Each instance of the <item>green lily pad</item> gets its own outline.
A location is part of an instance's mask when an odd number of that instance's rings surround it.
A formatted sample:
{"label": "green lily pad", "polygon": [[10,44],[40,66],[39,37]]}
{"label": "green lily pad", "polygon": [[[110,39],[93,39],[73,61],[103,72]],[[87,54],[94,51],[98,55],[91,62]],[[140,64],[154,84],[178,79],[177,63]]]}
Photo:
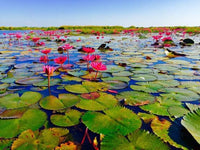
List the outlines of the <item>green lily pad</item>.
{"label": "green lily pad", "polygon": [[125,100],[125,104],[130,105],[142,105],[154,102],[155,100],[155,98],[151,95],[147,93],[143,92],[131,91],[124,91],[126,92],[122,92],[120,93],[116,96],[118,100],[122,100],[123,99]]}
{"label": "green lily pad", "polygon": [[119,89],[123,89],[127,87],[128,85],[128,83],[118,80],[111,80],[109,81],[105,81],[105,83],[107,83],[109,89],[115,89],[115,90]]}
{"label": "green lily pad", "polygon": [[[48,79],[46,79],[41,82],[33,83],[34,86],[48,86]],[[50,79],[50,86],[52,86],[57,85],[60,81],[61,83],[61,79],[51,78]]]}
{"label": "green lily pad", "polygon": [[180,148],[184,150],[187,150],[187,148],[177,143],[173,140],[171,139],[169,135],[169,131],[168,131],[171,125],[171,122],[167,121],[169,120],[162,119],[164,120],[159,120],[159,119],[157,116],[156,119],[155,117],[151,123],[151,127],[154,133],[159,137],[165,142],[167,142],[171,145],[172,145],[177,148]]}
{"label": "green lily pad", "polygon": [[127,135],[127,137],[117,134],[111,135],[106,135],[101,143],[101,150],[123,150],[144,150],[169,150],[168,146],[162,142],[163,141],[153,134],[150,133],[146,131],[140,130],[138,130],[134,132]]}
{"label": "green lily pad", "polygon": [[189,109],[188,111],[186,108],[178,106],[170,106],[168,109],[168,111],[170,115],[170,116],[174,116],[176,118],[182,117],[183,116],[188,113],[189,113]]}
{"label": "green lily pad", "polygon": [[0,129],[1,127],[0,133],[0,137],[3,138],[10,138],[15,137],[20,133],[25,130],[29,129],[36,130],[43,126],[47,118],[46,114],[40,110],[34,109],[30,109],[26,111],[21,118],[17,119],[1,119],[0,122]]}
{"label": "green lily pad", "polygon": [[189,109],[191,112],[197,110],[199,107],[200,109],[200,105],[193,104],[187,103],[186,104],[186,105]]}
{"label": "green lily pad", "polygon": [[66,75],[62,75],[61,77],[63,81],[74,81],[81,82],[82,80],[82,79],[77,77]]}
{"label": "green lily pad", "polygon": [[13,139],[0,139],[0,149],[4,150],[8,150],[11,145],[12,145],[13,141]]}
{"label": "green lily pad", "polygon": [[133,85],[129,86],[132,87],[130,88],[137,91],[141,91],[149,93],[158,93],[158,90],[162,88],[163,88],[163,86],[159,84],[156,84],[152,82],[138,82],[137,84],[139,85]]}
{"label": "green lily pad", "polygon": [[148,74],[136,74],[131,77],[132,80],[141,81],[154,81],[158,78],[156,76]]}
{"label": "green lily pad", "polygon": [[172,98],[163,98],[157,97],[157,102],[154,102],[156,103],[146,105],[140,106],[140,108],[146,111],[148,111],[152,113],[153,114],[164,116],[170,116],[169,111],[168,113],[168,108],[172,106],[176,106],[183,107],[181,103],[182,102],[177,101]]}
{"label": "green lily pad", "polygon": [[26,107],[35,103],[40,100],[42,96],[41,95],[40,93],[36,92],[29,91],[24,93],[23,94],[20,98],[19,94],[15,93],[16,94],[9,94],[3,97],[1,97],[0,102],[0,107],[5,107],[3,108],[11,109],[23,107]]}
{"label": "green lily pad", "polygon": [[4,84],[0,84],[0,94],[1,94],[5,93],[7,89],[9,86],[9,84],[5,83]]}
{"label": "green lily pad", "polygon": [[116,72],[124,71],[126,69],[120,66],[111,65],[107,65],[107,70],[105,72],[115,73]]}
{"label": "green lily pad", "polygon": [[128,82],[130,81],[130,78],[126,77],[119,77],[117,76],[115,77],[101,78],[103,81],[111,81],[115,80],[119,81]]}
{"label": "green lily pad", "polygon": [[120,71],[122,72],[112,73],[113,76],[126,77],[130,76],[134,73],[132,73],[128,71]]}
{"label": "green lily pad", "polygon": [[61,136],[66,135],[70,132],[66,129],[56,128],[48,128],[50,129],[46,129],[42,130],[39,136],[31,130],[30,129],[25,131],[20,134],[18,138],[14,141],[11,148],[14,150],[16,149],[25,150],[29,149],[32,150],[42,150],[53,149],[59,144],[59,140]]}
{"label": "green lily pad", "polygon": [[123,135],[126,135],[131,132],[134,131],[140,127],[142,123],[140,119],[135,113],[128,109],[121,107],[115,107],[104,111],[105,114],[98,112],[93,112],[89,111],[85,113],[82,117],[82,120],[85,125],[92,131],[96,133],[101,133],[107,135],[107,134],[116,133],[114,134],[119,133]]}
{"label": "green lily pad", "polygon": [[79,98],[81,99],[80,103],[77,104],[76,107],[86,110],[98,111],[99,110],[105,110],[105,109],[113,107],[117,105],[118,103],[118,102],[113,95],[105,93],[100,93],[100,96],[97,98],[93,100],[94,99],[89,99]]}
{"label": "green lily pad", "polygon": [[105,83],[101,82],[97,82],[85,81],[86,82],[82,82],[82,84],[66,85],[65,88],[67,91],[74,93],[78,93],[82,94],[80,93],[84,93],[97,92],[95,91],[101,90],[108,87],[109,86]]}
{"label": "green lily pad", "polygon": [[73,76],[78,77],[82,76],[88,73],[87,71],[80,70],[76,70],[74,71],[68,71],[68,74]]}
{"label": "green lily pad", "polygon": [[57,110],[71,107],[77,104],[80,100],[78,96],[71,94],[59,94],[58,98],[52,95],[48,96],[44,98],[40,101],[40,106],[45,109],[50,110]]}
{"label": "green lily pad", "polygon": [[163,86],[164,87],[175,87],[179,85],[180,83],[176,80],[163,80],[161,81],[154,81],[151,83],[155,84],[153,83],[158,84],[159,84]]}
{"label": "green lily pad", "polygon": [[184,116],[182,121],[181,122],[181,123],[189,132],[200,145],[200,128],[199,124],[200,120],[200,109],[197,109],[197,110],[188,114]]}
{"label": "green lily pad", "polygon": [[73,125],[79,124],[81,115],[82,115],[82,113],[76,110],[69,110],[65,112],[65,115],[57,114],[52,115],[50,118],[51,122],[57,126],[66,127],[71,126],[75,126]]}
{"label": "green lily pad", "polygon": [[162,97],[172,97],[176,100],[183,101],[194,101],[199,99],[200,97],[198,94],[192,91],[186,89],[178,88],[167,88],[160,90],[162,92],[166,92],[166,94],[161,94]]}
{"label": "green lily pad", "polygon": [[18,84],[29,85],[30,84],[31,85],[35,83],[42,82],[44,79],[40,77],[27,77],[29,78],[18,79],[14,82]]}

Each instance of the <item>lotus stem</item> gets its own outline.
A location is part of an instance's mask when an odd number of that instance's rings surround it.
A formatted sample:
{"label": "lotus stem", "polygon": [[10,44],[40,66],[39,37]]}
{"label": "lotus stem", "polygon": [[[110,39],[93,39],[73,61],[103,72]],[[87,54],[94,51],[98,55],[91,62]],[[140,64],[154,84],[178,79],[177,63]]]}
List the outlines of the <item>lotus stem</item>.
{"label": "lotus stem", "polygon": [[95,79],[93,80],[96,80],[98,74],[98,70],[95,75]]}
{"label": "lotus stem", "polygon": [[50,75],[48,75],[48,83],[49,95],[51,94],[50,87]]}
{"label": "lotus stem", "polygon": [[68,60],[68,65],[69,63],[69,50],[67,50]]}

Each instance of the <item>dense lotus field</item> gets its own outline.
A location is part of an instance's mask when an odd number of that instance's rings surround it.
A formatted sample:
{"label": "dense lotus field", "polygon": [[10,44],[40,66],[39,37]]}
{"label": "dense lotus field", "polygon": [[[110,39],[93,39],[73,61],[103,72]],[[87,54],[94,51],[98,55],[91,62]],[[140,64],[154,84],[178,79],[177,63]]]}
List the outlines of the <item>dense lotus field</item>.
{"label": "dense lotus field", "polygon": [[[72,150],[83,149],[88,150],[92,149],[111,150],[122,150],[143,149],[154,150],[177,149],[200,149],[200,62],[200,36],[197,34],[190,34],[183,32],[166,31],[166,32],[142,34],[142,33],[125,32],[117,35],[98,35],[69,36],[69,31],[61,30],[59,31],[22,31],[24,32],[4,31],[0,31],[0,149],[5,150],[9,149],[16,150]],[[165,53],[169,48],[171,55]]]}

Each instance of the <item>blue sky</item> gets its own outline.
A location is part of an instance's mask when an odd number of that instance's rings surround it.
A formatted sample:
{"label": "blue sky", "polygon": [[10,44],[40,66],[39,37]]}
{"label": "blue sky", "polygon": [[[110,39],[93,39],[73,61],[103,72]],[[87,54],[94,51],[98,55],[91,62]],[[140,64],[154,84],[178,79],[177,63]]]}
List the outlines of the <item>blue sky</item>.
{"label": "blue sky", "polygon": [[199,7],[200,5],[200,0],[0,0],[0,26],[50,26],[73,25],[119,25],[127,27],[132,25],[137,26],[142,26],[146,27],[153,26],[200,26],[200,21],[199,17],[200,11]]}

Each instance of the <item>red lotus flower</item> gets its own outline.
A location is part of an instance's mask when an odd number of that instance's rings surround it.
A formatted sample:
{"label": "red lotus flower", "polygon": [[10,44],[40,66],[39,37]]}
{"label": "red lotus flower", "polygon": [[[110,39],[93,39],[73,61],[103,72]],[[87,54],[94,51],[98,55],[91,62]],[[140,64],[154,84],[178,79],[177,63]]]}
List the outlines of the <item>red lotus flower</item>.
{"label": "red lotus flower", "polygon": [[51,51],[50,47],[49,49],[41,50],[42,53],[47,55],[47,54],[51,52]]}
{"label": "red lotus flower", "polygon": [[164,44],[164,47],[171,47],[171,44]]}
{"label": "red lotus flower", "polygon": [[83,51],[87,53],[91,53],[95,52],[95,49],[90,47],[83,47],[83,49],[82,47]]}
{"label": "red lotus flower", "polygon": [[101,56],[99,55],[93,55],[95,59],[93,60],[100,60],[101,58]]}
{"label": "red lotus flower", "polygon": [[92,62],[91,64],[92,68],[98,71],[103,71],[107,70],[107,69],[106,65],[102,64],[102,62]]}
{"label": "red lotus flower", "polygon": [[51,66],[50,66],[46,65],[48,66],[43,66],[43,70],[48,76],[52,76],[54,71],[55,71],[55,67]]}
{"label": "red lotus flower", "polygon": [[94,55],[87,55],[83,57],[84,60],[89,61],[94,61],[95,57]]}
{"label": "red lotus flower", "polygon": [[73,48],[74,47],[69,44],[65,44],[65,45],[61,47],[65,50],[68,50]]}
{"label": "red lotus flower", "polygon": [[158,40],[162,38],[162,36],[160,35],[156,35],[158,36],[152,36],[153,39],[157,41]]}
{"label": "red lotus flower", "polygon": [[38,37],[34,37],[33,36],[32,41],[36,43],[37,42],[41,39]]}
{"label": "red lotus flower", "polygon": [[41,56],[40,58],[40,62],[45,63],[47,63],[48,59],[49,58],[45,55],[46,56]]}
{"label": "red lotus flower", "polygon": [[162,40],[163,42],[167,40],[168,41],[172,41],[172,38],[170,37],[164,37]]}
{"label": "red lotus flower", "polygon": [[17,34],[15,35],[17,39],[19,39],[23,36],[21,34]]}
{"label": "red lotus flower", "polygon": [[67,60],[67,57],[65,56],[61,56],[59,57],[54,59],[54,62],[58,64],[62,64],[61,65]]}

